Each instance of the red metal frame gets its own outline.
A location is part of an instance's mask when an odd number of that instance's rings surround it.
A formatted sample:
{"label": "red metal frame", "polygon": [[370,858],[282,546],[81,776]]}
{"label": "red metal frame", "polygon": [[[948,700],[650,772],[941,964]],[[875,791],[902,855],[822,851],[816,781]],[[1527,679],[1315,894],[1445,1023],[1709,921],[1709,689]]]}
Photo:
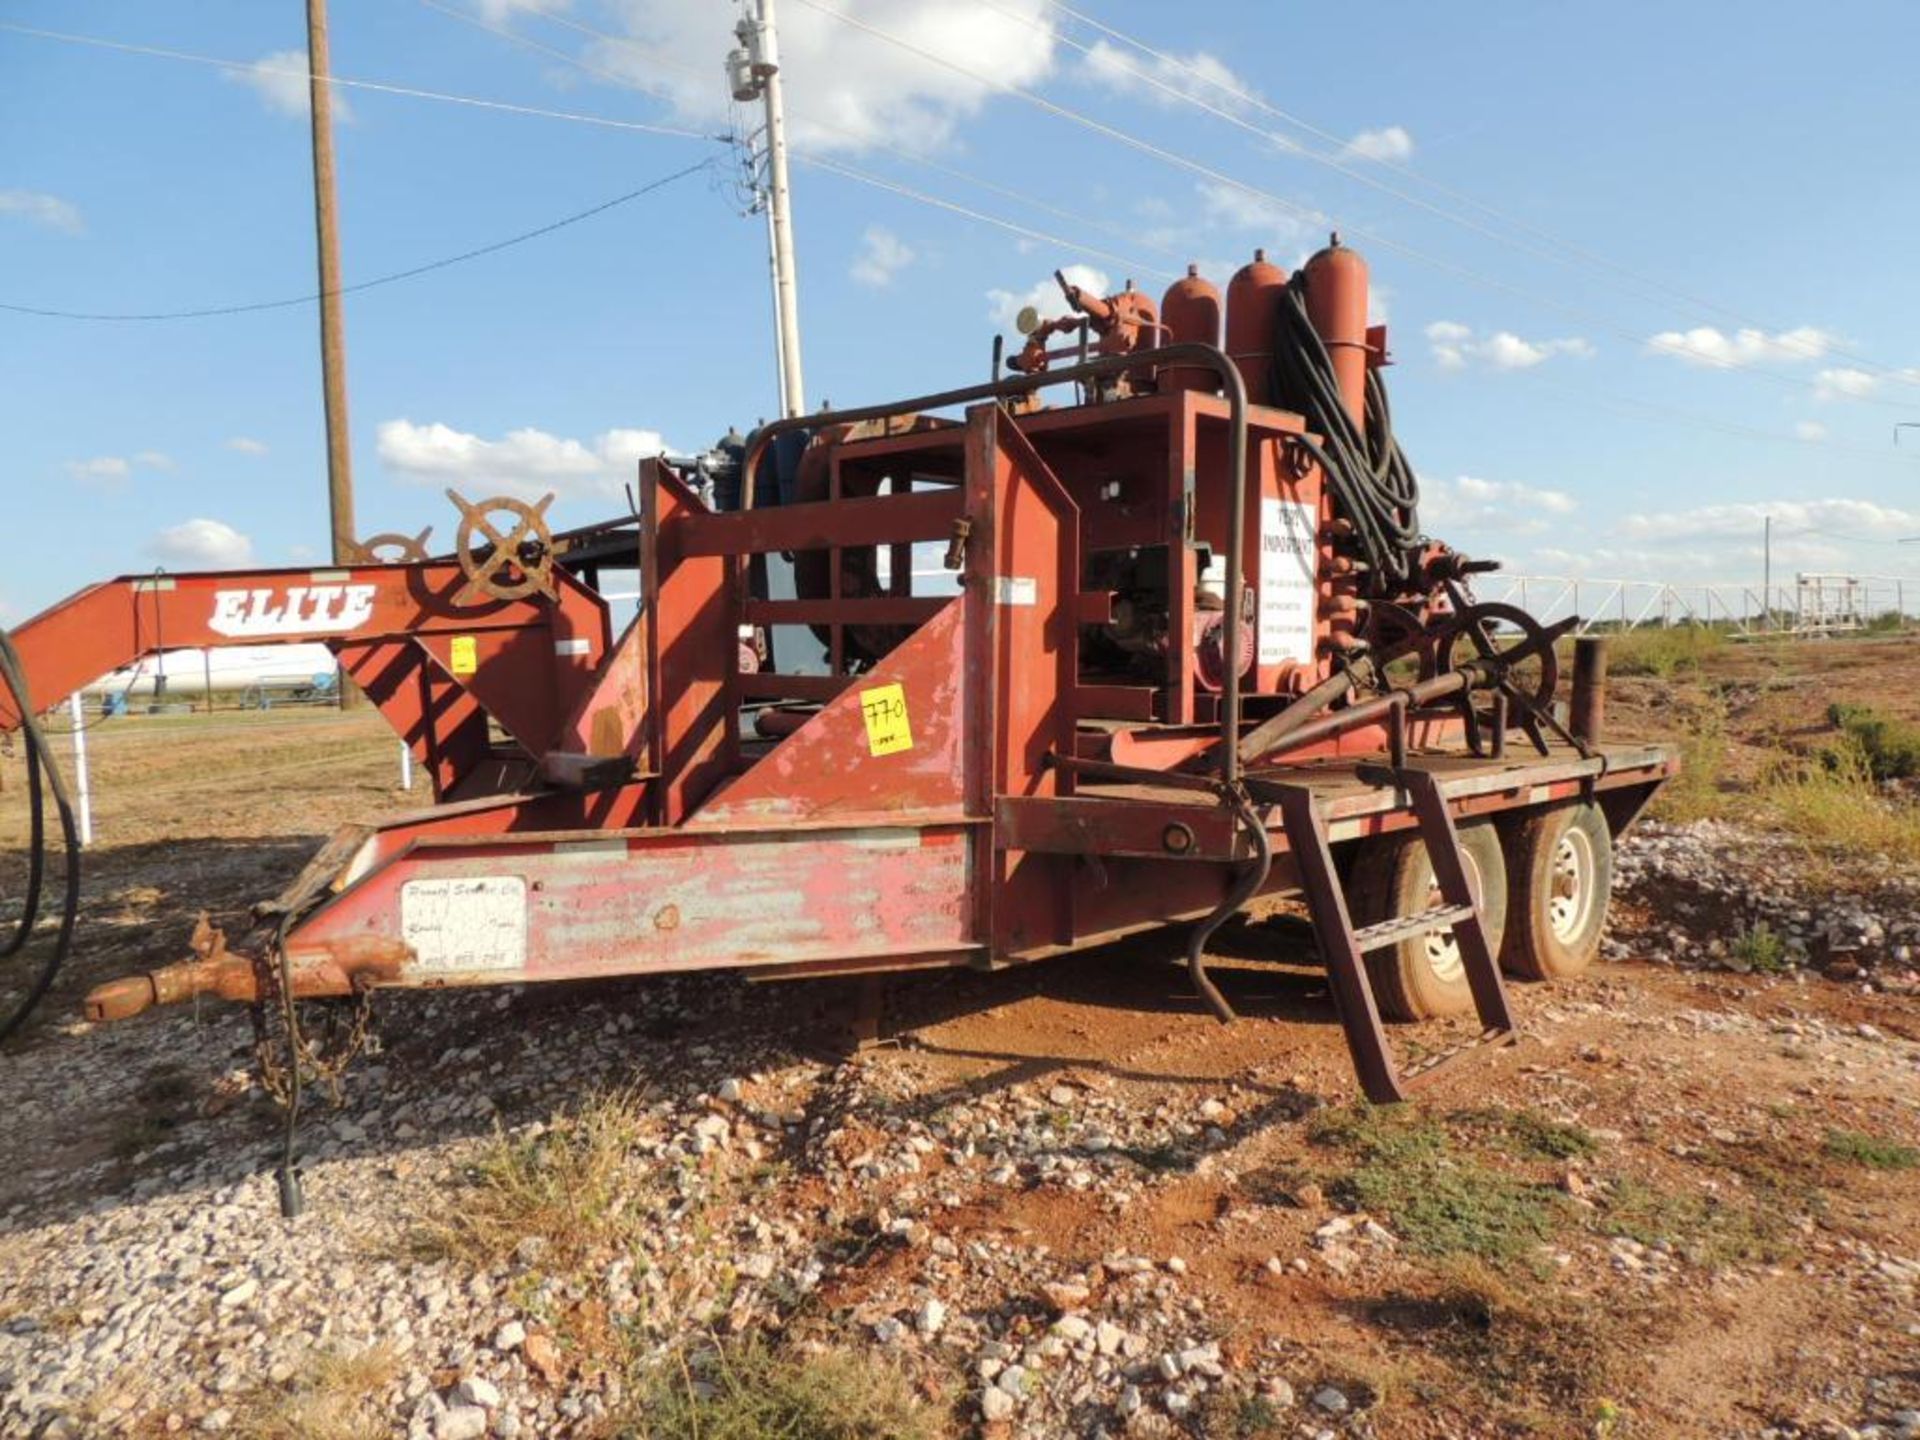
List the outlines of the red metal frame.
{"label": "red metal frame", "polygon": [[[614,734],[587,699],[602,689],[610,638],[606,602],[565,573],[557,575],[558,598],[454,603],[467,578],[455,563],[416,564],[124,576],[78,593],[12,630],[38,705],[51,704],[115,668],[162,649],[307,642],[325,642],[411,750],[442,799],[501,789],[523,781],[546,754]],[[495,767],[488,717],[508,734],[525,764]],[[10,696],[0,690],[0,732],[16,728],[20,718]]]}
{"label": "red metal frame", "polygon": [[[822,501],[717,514],[663,461],[639,467],[641,614],[615,641],[603,600],[562,574],[558,598],[458,606],[464,572],[450,563],[123,579],[78,596],[16,632],[38,695],[49,699],[148,649],[235,638],[324,638],[428,769],[444,805],[341,834],[283,899],[296,994],[739,967],[770,975],[1020,963],[1171,921],[1219,917],[1229,905],[1326,881],[1325,848],[1416,824],[1410,798],[1354,762],[1407,747],[1452,775],[1421,810],[1431,835],[1468,816],[1616,793],[1625,812],[1677,767],[1666,750],[1622,747],[1524,760],[1458,757],[1459,712],[1412,710],[1426,690],[1398,695],[1385,723],[1359,724],[1288,753],[1286,765],[1240,773],[1240,692],[1268,717],[1329,671],[1343,611],[1328,567],[1330,502],[1318,471],[1302,462],[1300,417],[1246,404],[1233,363],[1203,345],[1161,350],[1230,377],[1225,398],[1192,388],[1052,411],[1010,412],[987,386],[932,399],[980,398],[961,423],[840,432]],[[1286,500],[1308,508],[1320,525],[1309,660],[1254,662],[1211,690],[1195,657],[1197,546],[1227,556],[1227,594],[1262,591],[1263,566],[1300,563],[1263,544],[1262,507]],[[1152,545],[1166,549],[1171,637],[1164,654],[1123,677],[1086,668],[1082,627],[1106,622],[1115,596],[1088,586],[1091,556]],[[742,625],[824,626],[830,673],[742,672]],[[251,994],[252,961],[223,956],[98,1000],[103,1015],[190,993]],[[827,595],[774,602],[749,593],[756,556],[826,551]],[[960,577],[956,597],[910,593],[911,545],[945,540]],[[842,556],[884,546],[895,560],[884,592],[842,594]],[[846,640],[851,628],[904,637],[868,662]],[[1315,816],[1307,870],[1281,810]],[[1067,374],[1133,373],[1137,356]],[[768,703],[786,708],[762,733],[752,722]],[[1425,684],[1465,690],[1451,673]]]}

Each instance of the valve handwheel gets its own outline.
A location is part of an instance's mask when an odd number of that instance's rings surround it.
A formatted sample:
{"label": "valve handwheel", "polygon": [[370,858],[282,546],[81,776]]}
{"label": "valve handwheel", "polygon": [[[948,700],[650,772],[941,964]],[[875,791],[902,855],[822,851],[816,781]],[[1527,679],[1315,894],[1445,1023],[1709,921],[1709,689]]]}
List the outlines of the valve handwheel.
{"label": "valve handwheel", "polygon": [[[450,487],[446,493],[462,512],[457,541],[457,559],[468,580],[453,598],[454,605],[474,604],[483,596],[502,601],[519,600],[536,593],[558,598],[553,575],[557,550],[544,514],[555,497],[551,492],[532,505],[512,497],[495,497],[471,503]],[[495,511],[506,511],[514,520],[512,531],[504,537],[488,517]],[[484,548],[476,549],[476,541],[484,541]]]}
{"label": "valve handwheel", "polygon": [[1371,603],[1368,612],[1367,639],[1375,664],[1382,669],[1398,660],[1411,659],[1417,667],[1416,679],[1432,678],[1439,665],[1438,651],[1449,635],[1450,616],[1437,616],[1430,620],[1414,609],[1398,603],[1377,600]]}
{"label": "valve handwheel", "polygon": [[1558,663],[1553,644],[1575,623],[1571,619],[1546,627],[1522,608],[1496,601],[1468,606],[1455,617],[1439,650],[1439,666],[1445,672],[1471,666],[1480,671],[1490,685],[1500,686],[1536,711],[1544,711],[1550,706],[1558,684]]}
{"label": "valve handwheel", "polygon": [[424,543],[433,532],[430,525],[413,537],[397,532],[384,532],[355,543],[347,560],[355,564],[419,564],[429,559]]}

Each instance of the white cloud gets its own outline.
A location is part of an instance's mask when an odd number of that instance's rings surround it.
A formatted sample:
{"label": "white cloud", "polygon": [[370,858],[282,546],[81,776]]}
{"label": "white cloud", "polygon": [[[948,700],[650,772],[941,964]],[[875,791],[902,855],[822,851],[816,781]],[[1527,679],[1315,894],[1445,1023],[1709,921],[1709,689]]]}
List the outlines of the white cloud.
{"label": "white cloud", "polygon": [[509,19],[517,12],[530,12],[534,13],[560,11],[568,8],[569,0],[479,0],[478,9],[483,18],[496,25]]}
{"label": "white cloud", "polygon": [[1920,367],[1912,367],[1876,374],[1850,367],[1822,369],[1815,375],[1815,398],[1821,401],[1867,398],[1878,393],[1888,384],[1920,388]]}
{"label": "white cloud", "polygon": [[1662,332],[1649,339],[1647,349],[1697,367],[1726,368],[1765,362],[1789,363],[1818,360],[1828,353],[1839,338],[1832,333],[1813,326],[1805,326],[1772,334],[1756,328],[1745,328],[1729,333],[1709,326],[1689,330]]}
{"label": "white cloud", "polygon": [[1278,243],[1292,242],[1305,232],[1310,223],[1318,228],[1328,218],[1318,212],[1293,208],[1236,186],[1212,180],[1203,180],[1196,185],[1204,221],[1208,226],[1248,232]]}
{"label": "white cloud", "polygon": [[227,449],[252,457],[264,456],[269,453],[269,448],[264,442],[245,436],[235,436],[224,442]]}
{"label": "white cloud", "polygon": [[[790,5],[780,9],[780,45],[789,132],[796,145],[818,151],[859,149],[882,142],[914,151],[947,145],[959,124],[979,112],[996,93],[993,87],[805,5]],[[719,58],[733,48],[738,6],[713,0],[613,0],[614,27],[626,36],[619,43],[595,42],[585,56],[591,63],[667,100],[679,119],[698,125],[724,125],[729,117],[728,97],[718,71]],[[966,70],[1008,85],[1031,87],[1053,71],[1055,41],[1046,0],[996,0],[996,8],[937,0],[837,0],[836,9]]]}
{"label": "white cloud", "polygon": [[136,468],[165,471],[177,470],[175,462],[162,452],[147,450],[138,452],[131,457],[105,455],[64,462],[63,468],[69,477],[77,482],[116,485],[129,480]]}
{"label": "white cloud", "polygon": [[1408,130],[1398,124],[1384,127],[1359,131],[1347,144],[1341,152],[1342,158],[1376,161],[1406,162],[1414,154],[1414,142]]}
{"label": "white cloud", "polygon": [[253,558],[253,544],[247,536],[221,521],[207,518],[195,518],[162,530],[146,544],[147,553],[160,563],[171,568],[188,570],[236,568],[250,564]]}
{"label": "white cloud", "polygon": [[[1877,541],[1891,535],[1920,533],[1920,509],[1886,505],[1874,500],[1833,498],[1820,500],[1731,503],[1630,513],[1604,525],[1582,521],[1578,540],[1507,557],[1512,575],[1589,578],[1600,584],[1622,579],[1644,584],[1663,583],[1673,587],[1680,603],[1704,607],[1701,587],[1727,587],[1715,604],[1738,607],[1742,589],[1757,589],[1767,557],[1766,522],[1771,519],[1771,559],[1774,585],[1791,588],[1797,571],[1883,575],[1890,551]],[[1482,598],[1502,598],[1502,576],[1495,574],[1478,585]],[[1582,590],[1579,601],[1584,612],[1603,602],[1602,594]],[[1636,610],[1654,594],[1649,589],[1629,592],[1628,603]],[[1531,591],[1534,602],[1550,602],[1555,591]],[[1572,596],[1563,596],[1564,606],[1552,613],[1568,613]],[[1891,600],[1890,583],[1880,599]]]}
{"label": "white cloud", "polygon": [[402,478],[417,483],[462,487],[471,501],[501,492],[532,500],[552,491],[562,498],[611,499],[622,496],[624,487],[635,479],[638,461],[669,450],[659,431],[615,428],[584,442],[528,427],[510,431],[495,441],[439,423],[420,425],[403,418],[382,422],[377,429],[377,452],[382,464]]}
{"label": "white cloud", "polygon": [[1442,369],[1463,370],[1477,364],[1498,370],[1522,370],[1532,368],[1559,356],[1586,358],[1596,353],[1591,343],[1579,337],[1529,341],[1508,331],[1498,331],[1479,337],[1472,328],[1458,322],[1442,320],[1429,324],[1425,330],[1433,358]]}
{"label": "white cloud", "polygon": [[1861,398],[1872,394],[1880,386],[1877,377],[1856,368],[1842,367],[1821,370],[1815,377],[1815,393],[1818,400],[1827,401],[1840,398]]}
{"label": "white cloud", "polygon": [[[253,89],[268,109],[280,114],[305,120],[309,114],[310,96],[310,75],[306,51],[290,49],[267,54],[246,68],[228,71],[226,76]],[[331,112],[336,122],[350,123],[354,116],[345,96],[335,86],[332,97]]]}
{"label": "white cloud", "polygon": [[[1057,280],[1048,277],[1020,292],[992,288],[987,294],[989,320],[1003,329],[1010,329],[1020,310],[1032,306],[1044,320],[1067,314],[1069,308]],[[1111,282],[1105,272],[1083,264],[1063,266],[1062,272],[1068,282],[1091,294],[1103,296],[1111,292]]]}
{"label": "white cloud", "polygon": [[1165,55],[1157,57],[1131,51],[1100,39],[1087,50],[1079,69],[1081,77],[1089,82],[1129,97],[1145,98],[1164,105],[1178,104],[1182,99],[1199,100],[1217,109],[1237,111],[1248,108],[1254,88],[1217,57],[1203,50],[1185,56]]}
{"label": "white cloud", "polygon": [[1797,438],[1809,442],[1820,442],[1826,440],[1829,434],[1828,428],[1822,421],[1802,420],[1795,423],[1794,432]]}
{"label": "white cloud", "polygon": [[1820,538],[1831,539],[1863,535],[1878,538],[1899,534],[1920,533],[1920,510],[1906,510],[1866,500],[1833,498],[1810,501],[1741,502],[1698,507],[1681,511],[1660,511],[1629,514],[1620,523],[1621,533],[1636,540],[1658,542],[1671,540],[1694,541],[1712,537],[1738,537],[1759,544],[1766,519],[1773,520],[1776,542],[1798,532],[1829,532]]}
{"label": "white cloud", "polygon": [[118,482],[128,479],[131,474],[131,464],[126,458],[117,456],[100,456],[84,460],[72,460],[65,462],[64,469],[71,479],[83,482],[95,481]]}
{"label": "white cloud", "polygon": [[1443,537],[1450,531],[1474,533],[1539,533],[1554,527],[1553,517],[1564,517],[1578,508],[1575,499],[1564,491],[1512,481],[1495,481],[1462,474],[1450,481],[1420,477],[1420,513],[1423,530]]}
{"label": "white cloud", "polygon": [[895,275],[913,261],[915,253],[891,230],[875,225],[866,230],[849,272],[857,283],[883,289],[891,284]]}
{"label": "white cloud", "polygon": [[75,235],[85,231],[84,220],[77,206],[53,194],[17,189],[0,189],[0,215],[14,215],[48,228]]}

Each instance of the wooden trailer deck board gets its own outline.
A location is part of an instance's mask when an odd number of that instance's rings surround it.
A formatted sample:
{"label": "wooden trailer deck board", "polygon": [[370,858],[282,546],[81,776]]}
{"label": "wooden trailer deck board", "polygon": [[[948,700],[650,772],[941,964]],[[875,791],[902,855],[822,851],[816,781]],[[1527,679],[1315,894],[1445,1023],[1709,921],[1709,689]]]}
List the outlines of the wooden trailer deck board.
{"label": "wooden trailer deck board", "polygon": [[[1146,784],[1082,780],[1070,797],[1002,797],[995,810],[998,844],[1010,849],[1214,861],[1243,857],[1252,849],[1224,806],[1205,792]],[[1456,754],[1410,754],[1409,765],[1440,775],[1454,815],[1462,819],[1570,798],[1589,785],[1597,791],[1655,784],[1673,774],[1678,762],[1671,748],[1615,744],[1600,746],[1591,758],[1564,751],[1551,756],[1513,755],[1498,760]],[[1361,778],[1361,766],[1381,764],[1382,756],[1365,760],[1330,759],[1251,772],[1245,778],[1261,807],[1276,854],[1288,847],[1272,786],[1299,785],[1313,792],[1335,843],[1414,826],[1411,795]],[[1170,822],[1185,828],[1176,841],[1187,848],[1171,854],[1167,833]]]}

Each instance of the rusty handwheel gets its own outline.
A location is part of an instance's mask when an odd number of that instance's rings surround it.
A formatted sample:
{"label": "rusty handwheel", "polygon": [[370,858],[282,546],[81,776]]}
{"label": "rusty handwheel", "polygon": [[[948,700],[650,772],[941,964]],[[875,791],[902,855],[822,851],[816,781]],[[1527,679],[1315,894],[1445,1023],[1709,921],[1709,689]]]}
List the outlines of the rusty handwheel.
{"label": "rusty handwheel", "polygon": [[1528,612],[1514,605],[1491,602],[1471,605],[1453,617],[1438,651],[1439,670],[1450,672],[1472,666],[1492,685],[1507,689],[1512,696],[1538,711],[1550,706],[1558,685],[1558,661],[1553,646],[1572,622],[1544,626]]}
{"label": "rusty handwheel", "polygon": [[398,532],[384,532],[354,543],[347,558],[352,564],[414,564],[426,562],[429,558],[425,546],[433,527],[427,526],[414,536],[408,536]]}
{"label": "rusty handwheel", "polygon": [[1448,633],[1447,624],[1451,617],[1437,617],[1430,622],[1414,609],[1398,603],[1376,600],[1368,606],[1366,638],[1374,662],[1384,673],[1388,666],[1401,662],[1400,671],[1412,671],[1408,678],[1425,680],[1436,674],[1440,664],[1439,651]]}
{"label": "rusty handwheel", "polygon": [[[470,502],[450,487],[445,493],[462,512],[457,541],[457,559],[467,579],[452,601],[457,605],[475,604],[483,597],[504,602],[526,598],[536,592],[557,599],[553,566],[558,552],[544,514],[555,497],[551,492],[532,505],[512,497],[493,497],[480,502]],[[504,537],[488,518],[495,511],[506,511],[515,520],[511,532]]]}

